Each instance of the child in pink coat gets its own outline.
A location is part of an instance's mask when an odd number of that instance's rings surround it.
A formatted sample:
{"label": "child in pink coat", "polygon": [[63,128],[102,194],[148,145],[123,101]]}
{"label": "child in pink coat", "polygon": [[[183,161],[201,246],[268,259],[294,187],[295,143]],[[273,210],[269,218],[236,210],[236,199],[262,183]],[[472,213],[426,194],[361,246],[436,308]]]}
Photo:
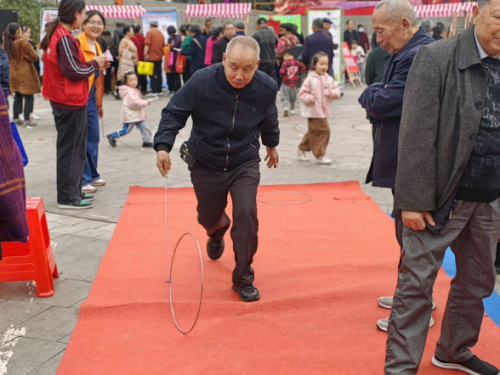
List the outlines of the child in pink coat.
{"label": "child in pink coat", "polygon": [[301,102],[301,115],[308,119],[308,131],[304,136],[295,153],[300,160],[309,161],[306,152],[312,151],[317,162],[321,164],[329,164],[333,162],[326,154],[326,150],[329,142],[330,130],[327,120],[331,113],[331,102],[341,96],[340,88],[333,78],[327,74],[329,61],[328,57],[324,52],[319,52],[314,55],[309,73],[300,90],[298,97]]}
{"label": "child in pink coat", "polygon": [[116,147],[116,139],[128,134],[136,127],[141,131],[143,142],[142,147],[147,148],[153,147],[151,130],[145,120],[146,116],[144,112],[144,108],[150,105],[151,102],[142,99],[142,95],[137,88],[138,79],[134,72],[127,72],[124,77],[124,85],[119,87],[119,92],[120,96],[123,100],[121,111],[121,122],[124,124],[122,129],[108,135],[106,135],[111,146]]}

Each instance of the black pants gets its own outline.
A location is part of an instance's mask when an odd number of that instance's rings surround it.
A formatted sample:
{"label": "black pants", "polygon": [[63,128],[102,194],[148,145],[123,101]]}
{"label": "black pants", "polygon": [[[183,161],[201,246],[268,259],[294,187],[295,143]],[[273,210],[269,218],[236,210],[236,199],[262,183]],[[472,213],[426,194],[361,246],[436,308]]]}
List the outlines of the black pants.
{"label": "black pants", "polygon": [[186,84],[191,77],[191,61],[187,59],[186,64],[183,74],[182,72],[183,84]]}
{"label": "black pants", "polygon": [[162,61],[151,61],[154,65],[154,73],[152,77],[151,78],[151,83],[152,93],[161,93],[162,91],[162,84],[163,86],[162,76],[163,72],[162,71]]}
{"label": "black pants", "polygon": [[139,75],[138,72],[138,68],[136,65],[135,70],[135,72],[138,79],[138,87],[137,87],[143,95],[146,94],[147,94],[147,76],[145,75]]}
{"label": "black pants", "polygon": [[221,241],[231,222],[225,211],[227,204],[228,193],[230,193],[233,205],[233,222],[231,233],[236,263],[232,278],[234,286],[244,287],[251,285],[254,280],[254,272],[251,265],[258,246],[258,226],[256,196],[260,180],[259,161],[254,161],[240,166],[234,170],[225,172],[213,169],[201,164],[191,170],[191,178],[198,201],[198,221],[205,229],[209,237],[215,241]]}
{"label": "black pants", "polygon": [[262,71],[274,80],[276,81],[275,66],[277,64],[273,63],[264,63],[266,64],[260,63],[262,64],[259,64],[258,70]]}
{"label": "black pants", "polygon": [[30,121],[30,116],[33,111],[34,101],[34,95],[23,95],[19,93],[15,93],[14,99],[14,103],[13,112],[14,120],[19,120],[19,115],[23,110],[23,98],[24,100],[24,121]]}
{"label": "black pants", "polygon": [[53,112],[58,135],[57,140],[57,197],[58,203],[66,204],[70,203],[79,204],[82,198],[81,193],[81,189],[83,177],[83,173],[86,160],[86,144],[88,128],[87,123],[87,108],[75,110],[62,110],[53,108]]}
{"label": "black pants", "polygon": [[113,68],[111,65],[106,71],[105,77],[104,79],[105,87],[105,91],[106,93],[111,92],[112,72]]}
{"label": "black pants", "polygon": [[173,92],[177,92],[181,87],[181,81],[180,74],[176,73],[177,72],[173,72],[171,73],[167,73],[167,82],[169,91]]}

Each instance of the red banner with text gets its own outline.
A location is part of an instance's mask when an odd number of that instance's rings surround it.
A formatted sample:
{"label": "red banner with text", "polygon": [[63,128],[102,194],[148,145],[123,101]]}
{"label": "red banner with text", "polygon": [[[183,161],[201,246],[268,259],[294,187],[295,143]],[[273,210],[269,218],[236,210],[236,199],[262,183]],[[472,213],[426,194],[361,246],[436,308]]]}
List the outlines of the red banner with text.
{"label": "red banner with text", "polygon": [[348,42],[343,42],[342,45],[343,58],[345,63],[346,69],[350,72],[360,72],[360,70],[357,64],[356,58],[352,56],[351,51],[347,43]]}

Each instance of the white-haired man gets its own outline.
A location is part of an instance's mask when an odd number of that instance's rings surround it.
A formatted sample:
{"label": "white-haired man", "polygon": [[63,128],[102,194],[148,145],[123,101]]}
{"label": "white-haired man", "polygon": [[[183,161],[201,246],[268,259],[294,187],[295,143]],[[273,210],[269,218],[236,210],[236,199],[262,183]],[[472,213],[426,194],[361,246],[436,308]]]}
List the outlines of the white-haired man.
{"label": "white-haired man", "polygon": [[276,105],[277,83],[263,72],[258,71],[259,59],[259,45],[253,38],[242,36],[231,40],[223,57],[223,63],[211,66],[195,73],[185,86],[177,92],[163,111],[154,146],[157,152],[157,166],[164,177],[170,169],[171,163],[169,154],[173,147],[176,135],[185,125],[188,118],[192,115],[193,125],[190,138],[181,154],[190,167],[192,181],[198,202],[198,221],[206,230],[208,237],[207,252],[210,259],[217,260],[222,256],[224,249],[224,235],[232,223],[225,211],[228,193],[231,194],[233,206],[233,223],[231,234],[236,261],[236,266],[233,273],[233,290],[239,293],[240,299],[245,302],[258,301],[261,295],[253,284],[254,272],[251,267],[258,243],[258,226],[256,198],[260,178],[259,165],[259,136],[267,149],[267,166],[276,168],[279,160],[276,148],[279,142],[279,125]]}
{"label": "white-haired man", "polygon": [[[385,65],[384,74],[382,81],[371,85],[363,93],[359,99],[359,103],[366,109],[375,131],[374,146],[372,163],[367,176],[366,183],[372,182],[373,186],[394,189],[398,156],[398,137],[403,105],[403,98],[408,74],[414,58],[420,48],[434,41],[423,28],[418,26],[414,9],[407,0],[382,0],[377,6],[373,14],[372,21],[373,28],[377,34],[377,41],[383,49],[392,55]],[[380,297],[378,302],[381,307],[390,309],[392,307],[393,297]],[[401,220],[396,220],[396,236],[401,249],[403,245],[401,239],[403,227]],[[377,321],[377,328],[387,332],[389,318],[385,318]],[[434,325],[434,321],[430,318],[430,326]]]}
{"label": "white-haired man", "polygon": [[433,284],[443,261],[446,249],[451,246],[456,258],[456,275],[452,281],[441,329],[432,363],[437,367],[478,375],[499,375],[499,369],[476,357],[471,350],[478,341],[484,314],[483,299],[491,295],[495,287],[496,277],[494,263],[497,241],[500,234],[500,87],[498,79],[500,75],[500,0],[480,0],[473,10],[474,24],[457,36],[425,46],[418,53],[409,74],[405,92],[399,139],[399,148],[393,216],[400,219],[404,223],[402,257],[397,287],[389,324],[385,375],[417,374],[427,338],[426,324],[431,314]]}

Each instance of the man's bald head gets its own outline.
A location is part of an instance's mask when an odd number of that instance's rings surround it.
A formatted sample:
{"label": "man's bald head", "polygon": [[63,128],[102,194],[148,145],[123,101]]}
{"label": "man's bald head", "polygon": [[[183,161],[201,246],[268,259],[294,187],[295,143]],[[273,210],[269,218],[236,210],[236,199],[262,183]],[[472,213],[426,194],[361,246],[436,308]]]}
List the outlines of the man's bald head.
{"label": "man's bald head", "polygon": [[229,57],[233,50],[235,50],[234,54],[235,53],[246,53],[250,52],[253,55],[251,52],[255,52],[255,59],[259,61],[260,51],[260,46],[254,38],[247,36],[243,36],[236,38],[232,39],[227,46],[226,51],[226,57]]}
{"label": "man's bald head", "polygon": [[245,36],[240,36],[242,37],[233,38],[227,47],[226,52],[223,57],[224,72],[229,83],[236,89],[242,89],[251,82],[260,63],[260,48],[256,40],[251,37]]}

